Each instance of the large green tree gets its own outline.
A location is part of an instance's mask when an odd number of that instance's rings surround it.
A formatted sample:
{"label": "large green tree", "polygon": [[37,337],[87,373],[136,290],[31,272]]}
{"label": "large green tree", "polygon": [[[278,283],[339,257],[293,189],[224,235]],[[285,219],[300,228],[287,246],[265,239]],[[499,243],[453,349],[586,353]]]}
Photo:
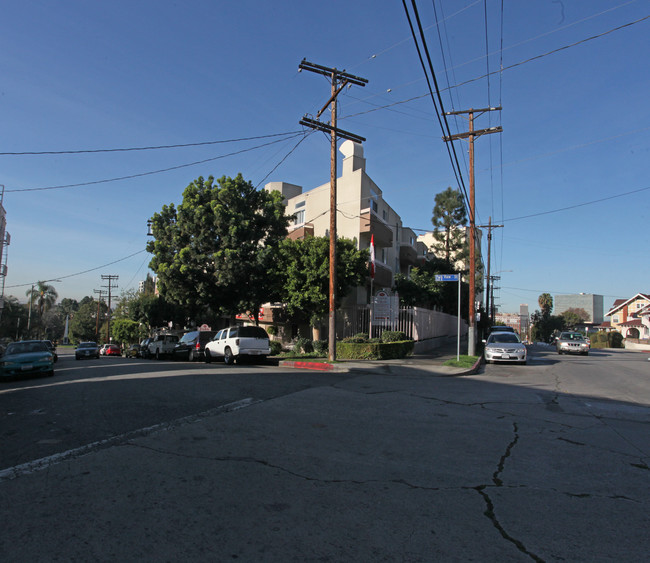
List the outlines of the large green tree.
{"label": "large green tree", "polygon": [[[100,330],[106,316],[107,310],[107,305],[102,301],[96,301],[91,298],[83,298],[82,303],[70,321],[69,327],[71,340],[76,342],[83,341],[99,341],[100,334],[97,328],[99,324]],[[97,317],[99,311],[99,323]]]}
{"label": "large green tree", "polygon": [[438,193],[435,197],[435,205],[433,210],[432,223],[434,227],[433,235],[435,240],[433,250],[435,254],[443,259],[449,266],[459,260],[464,260],[468,256],[465,232],[467,223],[467,216],[463,199],[459,191],[448,187],[445,191]]}
{"label": "large green tree", "polygon": [[[286,305],[288,313],[307,322],[313,327],[318,326],[319,321],[329,313],[329,237],[307,237],[302,240],[284,239],[280,245],[280,258],[275,266],[275,275],[280,276],[282,280],[279,298]],[[340,237],[336,243],[337,260],[336,285],[337,305],[353,288],[364,284],[367,278],[369,254],[367,249],[358,250],[354,241]]]}
{"label": "large green tree", "polygon": [[207,180],[200,176],[184,190],[182,203],[177,207],[173,204],[163,206],[161,212],[152,216],[152,230],[154,239],[147,244],[147,251],[154,254],[149,267],[157,274],[159,291],[167,299],[185,306],[191,315],[195,315],[207,307],[233,315],[242,310],[258,311],[261,304],[274,298],[278,281],[268,274],[276,258],[275,254],[278,244],[286,236],[288,221],[280,192],[259,191],[239,174],[235,178],[223,177],[216,181],[211,175]]}

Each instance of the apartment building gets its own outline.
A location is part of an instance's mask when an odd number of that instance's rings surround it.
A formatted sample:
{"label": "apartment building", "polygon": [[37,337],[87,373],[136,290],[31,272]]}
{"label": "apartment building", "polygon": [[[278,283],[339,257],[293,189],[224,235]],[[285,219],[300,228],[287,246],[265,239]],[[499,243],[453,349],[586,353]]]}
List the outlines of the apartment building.
{"label": "apartment building", "polygon": [[580,293],[578,294],[571,294],[555,295],[554,300],[554,306],[553,315],[560,315],[564,312],[570,309],[583,309],[588,315],[587,323],[600,324],[604,321],[604,316],[603,295]]}
{"label": "apartment building", "polygon": [[[399,215],[384,199],[382,191],[366,172],[366,162],[362,145],[347,140],[339,148],[343,156],[341,175],[337,179],[337,237],[356,240],[358,250],[370,248],[371,237],[375,240],[375,268],[374,291],[393,287],[395,274],[400,273],[408,276],[411,268],[423,263],[426,258],[426,248],[410,228],[405,228]],[[267,191],[279,191],[283,196],[287,214],[294,216],[288,236],[297,239],[307,236],[329,236],[330,218],[330,182],[306,191],[300,186],[284,182],[270,182],[264,186]],[[369,279],[367,285],[359,288],[345,300],[347,304],[364,304],[369,302]]]}

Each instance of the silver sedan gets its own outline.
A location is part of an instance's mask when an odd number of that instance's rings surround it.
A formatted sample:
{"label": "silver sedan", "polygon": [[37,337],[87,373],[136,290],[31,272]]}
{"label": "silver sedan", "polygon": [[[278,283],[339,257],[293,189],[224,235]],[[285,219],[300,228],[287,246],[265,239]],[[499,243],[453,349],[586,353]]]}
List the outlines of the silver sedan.
{"label": "silver sedan", "polygon": [[527,358],[527,350],[517,334],[508,332],[493,332],[485,342],[485,346],[484,355],[486,363],[496,362],[494,361],[512,362],[522,364],[526,364]]}

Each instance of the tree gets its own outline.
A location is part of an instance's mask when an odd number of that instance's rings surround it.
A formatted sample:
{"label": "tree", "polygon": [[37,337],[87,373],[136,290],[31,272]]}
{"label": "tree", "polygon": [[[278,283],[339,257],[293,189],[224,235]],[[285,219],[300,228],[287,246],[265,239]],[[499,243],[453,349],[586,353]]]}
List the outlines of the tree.
{"label": "tree", "polygon": [[189,185],[183,193],[183,202],[176,208],[173,203],[164,207],[152,217],[152,231],[155,239],[147,244],[147,251],[154,254],[149,266],[158,276],[158,290],[168,300],[185,306],[190,315],[195,315],[207,307],[233,315],[240,311],[249,309],[257,313],[261,304],[272,299],[277,287],[277,280],[268,275],[276,258],[276,250],[280,241],[285,238],[289,221],[279,192],[258,191],[239,174],[235,178],[223,177],[215,183],[212,175],[206,180],[200,177]]}
{"label": "tree", "polygon": [[448,187],[445,191],[437,194],[435,198],[432,221],[434,228],[433,234],[435,241],[434,251],[443,258],[446,263],[451,266],[454,261],[465,260],[468,248],[465,234],[467,221],[467,217],[463,199],[459,191]]}
{"label": "tree", "polygon": [[27,328],[28,311],[28,307],[20,303],[16,297],[12,296],[4,296],[4,307],[0,319],[0,337],[13,340],[18,339]]}
{"label": "tree", "polygon": [[[308,237],[302,240],[284,239],[280,245],[280,258],[275,267],[274,275],[283,276],[279,297],[286,305],[288,313],[308,322],[313,327],[318,326],[319,321],[329,313],[329,237]],[[337,306],[352,288],[364,284],[367,278],[369,254],[367,249],[358,250],[354,241],[340,237],[336,244],[337,261],[336,284]]]}
{"label": "tree", "polygon": [[542,317],[546,319],[550,317],[551,312],[553,308],[553,299],[550,293],[544,293],[539,296],[538,301],[541,311]]}
{"label": "tree", "polygon": [[36,286],[29,289],[26,293],[27,296],[30,300],[32,307],[35,307],[38,314],[39,319],[41,319],[44,313],[48,310],[53,307],[56,302],[58,295],[54,287],[42,281],[38,281]]}
{"label": "tree", "polygon": [[141,329],[140,323],[129,319],[121,318],[113,321],[111,326],[112,336],[115,342],[129,344],[138,342],[145,337],[146,332]]}
{"label": "tree", "polygon": [[567,327],[572,327],[585,322],[589,319],[589,315],[585,309],[581,308],[569,308],[560,315],[564,320]]}
{"label": "tree", "polygon": [[81,341],[95,341],[99,339],[98,330],[97,314],[99,308],[99,318],[104,319],[107,312],[107,305],[102,301],[98,302],[91,298],[84,298],[78,310],[71,319],[69,326],[71,340],[78,342]]}

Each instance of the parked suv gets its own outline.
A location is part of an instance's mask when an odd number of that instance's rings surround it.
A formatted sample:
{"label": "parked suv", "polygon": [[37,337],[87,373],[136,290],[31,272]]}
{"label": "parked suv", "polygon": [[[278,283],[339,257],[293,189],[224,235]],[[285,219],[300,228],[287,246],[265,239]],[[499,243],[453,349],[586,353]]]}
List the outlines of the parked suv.
{"label": "parked suv", "polygon": [[562,332],[556,342],[556,349],[558,354],[577,354],[588,355],[590,346],[581,333],[573,332]]}
{"label": "parked suv", "polygon": [[205,362],[209,362],[222,356],[225,363],[230,364],[240,360],[244,357],[256,357],[264,360],[270,353],[270,344],[269,337],[265,330],[257,326],[237,326],[224,329],[218,332],[210,342],[205,347]]}
{"label": "parked suv", "polygon": [[178,336],[170,334],[159,334],[148,344],[149,356],[154,356],[157,360],[167,356],[171,356],[174,350],[175,346],[179,340]]}
{"label": "parked suv", "polygon": [[197,330],[186,333],[176,345],[173,352],[173,359],[183,359],[191,361],[199,360],[204,358],[204,350],[206,345],[215,335],[216,331],[201,331]]}

